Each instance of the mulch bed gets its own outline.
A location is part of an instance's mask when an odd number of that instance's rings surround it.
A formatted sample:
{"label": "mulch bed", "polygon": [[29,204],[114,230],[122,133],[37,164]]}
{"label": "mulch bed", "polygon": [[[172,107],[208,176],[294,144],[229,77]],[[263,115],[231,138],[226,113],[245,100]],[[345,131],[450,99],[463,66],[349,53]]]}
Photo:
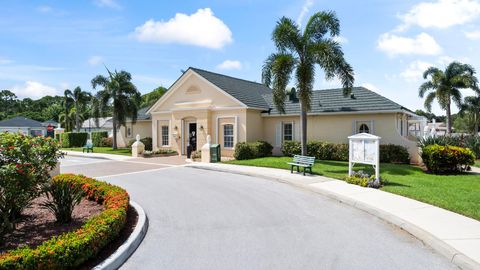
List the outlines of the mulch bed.
{"label": "mulch bed", "polygon": [[71,223],[67,224],[59,224],[55,222],[56,220],[54,214],[40,206],[41,203],[46,200],[45,195],[34,200],[29,208],[24,210],[22,220],[17,225],[16,230],[12,233],[6,235],[5,241],[1,247],[0,245],[0,253],[22,246],[28,246],[32,248],[36,247],[46,240],[63,233],[75,230],[79,228],[91,217],[100,213],[104,210],[103,206],[93,201],[83,199],[80,204],[76,206],[73,212],[73,219]]}

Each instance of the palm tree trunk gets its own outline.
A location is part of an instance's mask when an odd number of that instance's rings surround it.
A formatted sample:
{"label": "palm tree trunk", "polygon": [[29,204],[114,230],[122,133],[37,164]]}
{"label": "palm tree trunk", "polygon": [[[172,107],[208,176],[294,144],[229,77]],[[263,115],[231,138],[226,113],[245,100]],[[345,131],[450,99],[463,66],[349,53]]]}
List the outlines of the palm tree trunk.
{"label": "palm tree trunk", "polygon": [[307,112],[304,105],[303,106],[303,102],[300,102],[301,111],[300,118],[301,138],[301,154],[305,156],[307,155]]}
{"label": "palm tree trunk", "polygon": [[112,146],[113,150],[116,150],[117,148],[117,124],[115,112],[114,111],[112,119],[113,129],[113,135]]}
{"label": "palm tree trunk", "polygon": [[447,129],[446,133],[449,134],[447,135],[451,134],[451,110],[450,101],[447,105],[446,110],[446,123],[447,121],[446,125]]}
{"label": "palm tree trunk", "polygon": [[78,106],[76,103],[75,107],[76,111],[75,117],[76,127],[76,131],[79,132],[80,132],[79,113]]}
{"label": "palm tree trunk", "polygon": [[473,135],[477,135],[479,131],[479,119],[480,121],[479,117],[480,113],[474,113],[474,131]]}

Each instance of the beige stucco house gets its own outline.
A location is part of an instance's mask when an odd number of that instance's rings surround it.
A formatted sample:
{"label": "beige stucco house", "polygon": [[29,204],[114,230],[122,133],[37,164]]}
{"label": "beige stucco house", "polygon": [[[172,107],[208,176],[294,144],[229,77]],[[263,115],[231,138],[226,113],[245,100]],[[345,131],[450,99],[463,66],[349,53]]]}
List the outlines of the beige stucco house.
{"label": "beige stucco house", "polygon": [[[131,125],[130,137],[133,138],[138,132],[143,137],[151,134],[154,149],[175,149],[182,155],[186,154],[188,144],[199,150],[210,134],[213,143],[221,144],[222,156],[232,156],[236,142],[264,140],[274,145],[274,154],[281,154],[281,144],[287,140],[299,140],[299,103],[292,94],[286,104],[286,114],[279,114],[273,103],[271,89],[259,83],[248,81],[190,67],[145,114],[150,117]],[[317,140],[335,143],[347,143],[347,136],[361,132],[371,133],[381,137],[381,143],[403,145],[409,150],[413,162],[418,162],[418,151],[414,137],[409,134],[417,134],[423,130],[423,120],[406,108],[374,92],[362,87],[355,87],[349,97],[344,97],[341,89],[333,89],[314,91],[311,111],[308,115],[308,140]],[[122,132],[128,133],[129,123],[126,130],[124,127]]]}

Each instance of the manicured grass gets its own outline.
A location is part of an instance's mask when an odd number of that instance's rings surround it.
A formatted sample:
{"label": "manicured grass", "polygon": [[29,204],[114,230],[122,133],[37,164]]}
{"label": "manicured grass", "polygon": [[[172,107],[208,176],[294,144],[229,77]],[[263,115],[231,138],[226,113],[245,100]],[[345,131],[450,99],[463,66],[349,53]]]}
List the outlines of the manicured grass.
{"label": "manicured grass", "polygon": [[[388,183],[380,189],[424,202],[443,208],[480,220],[480,175],[471,174],[469,173],[454,175],[434,175],[425,173],[420,167],[410,165],[388,164],[380,164],[381,177]],[[313,173],[324,176],[343,180],[348,172],[348,163],[339,161],[317,161],[313,168]],[[290,169],[287,163],[292,159],[288,157],[269,157],[250,160],[233,160],[225,163],[242,165]],[[373,174],[373,170],[367,166],[357,165],[354,170],[363,169]]]}
{"label": "manicured grass", "polygon": [[476,167],[480,167],[480,158],[478,161],[477,159],[474,166]]}
{"label": "manicured grass", "polygon": [[[119,148],[115,150],[114,150],[110,147],[94,147],[93,152],[96,153],[114,154],[118,155],[131,156],[131,149],[129,148]],[[77,148],[62,148],[61,150],[75,151],[82,152],[84,148],[80,147],[75,147]]]}

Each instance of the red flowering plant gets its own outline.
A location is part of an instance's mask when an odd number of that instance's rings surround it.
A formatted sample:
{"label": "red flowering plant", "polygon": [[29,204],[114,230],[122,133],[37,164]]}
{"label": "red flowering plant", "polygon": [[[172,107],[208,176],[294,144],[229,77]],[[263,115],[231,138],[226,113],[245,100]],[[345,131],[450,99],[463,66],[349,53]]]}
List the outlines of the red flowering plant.
{"label": "red flowering plant", "polygon": [[18,133],[0,133],[0,242],[2,238],[2,235],[13,230],[24,208],[28,206],[32,200],[40,194],[44,185],[50,180],[50,171],[57,166],[58,159],[62,157],[58,143],[50,138],[26,136]]}

